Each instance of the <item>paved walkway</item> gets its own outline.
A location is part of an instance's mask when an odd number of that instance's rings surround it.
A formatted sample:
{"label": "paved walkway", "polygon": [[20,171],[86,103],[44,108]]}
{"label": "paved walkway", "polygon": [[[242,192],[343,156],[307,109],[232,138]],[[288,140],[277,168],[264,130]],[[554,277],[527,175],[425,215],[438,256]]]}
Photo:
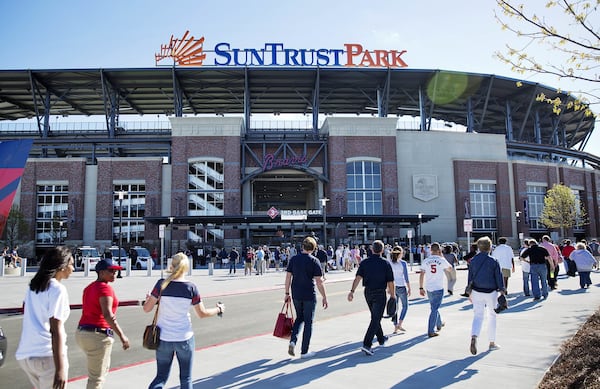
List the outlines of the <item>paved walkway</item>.
{"label": "paved walkway", "polygon": [[[472,312],[470,302],[458,295],[465,284],[466,271],[459,271],[456,296],[445,297],[441,312],[446,325],[438,338],[427,338],[425,333],[429,304],[413,294],[405,323],[406,333],[391,337],[386,347],[376,347],[374,356],[366,356],[358,350],[370,317],[359,293],[353,304],[363,304],[365,311],[327,320],[320,320],[317,311],[311,347],[317,354],[314,358],[303,360],[287,356],[287,341],[265,334],[224,344],[196,350],[194,369],[194,388],[355,388],[359,387],[386,388],[535,388],[558,354],[560,345],[572,336],[591,314],[600,307],[599,273],[592,273],[593,286],[587,290],[579,290],[578,278],[559,277],[559,289],[552,292],[547,300],[537,301],[522,296],[519,266],[509,281],[509,309],[498,316],[497,341],[503,348],[490,352],[486,350],[486,324],[483,329],[478,355],[472,356],[469,352],[470,331]],[[213,277],[205,270],[195,270],[191,279],[198,284],[206,297],[283,287],[283,273],[269,273],[262,277],[250,276],[229,277],[224,270],[216,269]],[[155,372],[154,360],[118,368],[110,372],[105,388],[146,388]],[[142,271],[114,283],[120,300],[140,300],[160,273],[155,271],[151,279]],[[8,308],[21,299],[27,283],[23,278],[11,276],[0,279],[3,292],[0,298],[0,308]],[[66,282],[73,303],[77,304],[83,286],[92,281],[92,277],[84,278],[81,273],[76,273]],[[328,273],[328,282],[350,282],[354,274],[340,272]],[[85,376],[70,382],[69,389],[85,388]],[[174,389],[178,384],[176,363],[167,386]],[[330,304],[345,304],[345,294],[329,296]],[[413,273],[410,279],[415,292],[418,287],[418,275]],[[384,318],[384,331],[393,331],[392,324]],[[227,311],[227,317],[234,317],[235,313]]]}

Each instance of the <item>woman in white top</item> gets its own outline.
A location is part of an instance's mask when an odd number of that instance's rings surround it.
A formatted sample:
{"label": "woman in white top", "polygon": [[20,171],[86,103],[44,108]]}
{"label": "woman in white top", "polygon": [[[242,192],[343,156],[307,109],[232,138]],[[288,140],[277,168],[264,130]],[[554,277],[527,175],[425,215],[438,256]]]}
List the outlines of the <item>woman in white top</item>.
{"label": "woman in white top", "polygon": [[161,329],[160,338],[160,343],[156,352],[157,373],[149,388],[163,388],[168,379],[174,354],[177,358],[180,370],[180,388],[187,389],[192,389],[191,371],[195,346],[194,334],[191,323],[189,308],[193,306],[197,316],[201,318],[213,316],[224,313],[225,306],[219,302],[215,308],[206,309],[195,284],[185,279],[189,266],[189,261],[186,255],[180,252],[173,256],[171,264],[171,273],[167,279],[160,279],[155,285],[151,293],[147,297],[142,309],[146,312],[151,312],[159,300],[157,326]]}
{"label": "woman in white top", "polygon": [[24,300],[23,326],[20,340],[16,354],[16,358],[20,366],[25,372],[34,387],[39,389],[52,388],[66,388],[68,376],[68,366],[66,336],[64,325],[70,313],[69,300],[66,288],[60,281],[68,278],[74,270],[74,263],[72,255],[69,249],[63,246],[48,249],[40,262],[39,269],[31,281]]}
{"label": "woman in white top", "polygon": [[398,318],[398,310],[391,319],[395,326],[394,334],[396,334],[400,331],[406,331],[402,326],[403,321],[406,315],[408,307],[408,297],[410,296],[411,290],[408,275],[408,269],[406,261],[402,260],[404,252],[401,246],[395,246],[391,252],[391,258],[390,262],[394,276],[396,301],[400,301],[402,307]]}

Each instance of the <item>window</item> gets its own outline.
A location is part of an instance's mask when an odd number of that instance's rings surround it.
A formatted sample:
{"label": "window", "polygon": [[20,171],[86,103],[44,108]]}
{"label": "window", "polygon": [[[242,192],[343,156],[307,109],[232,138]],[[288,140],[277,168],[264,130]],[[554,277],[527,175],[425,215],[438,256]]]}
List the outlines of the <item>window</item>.
{"label": "window", "polygon": [[539,220],[541,216],[544,205],[544,200],[547,190],[547,186],[543,185],[528,184],[526,190],[527,190],[528,206],[528,213],[530,228],[530,230],[545,230],[546,228]]}
{"label": "window", "polygon": [[[113,199],[113,227],[112,234],[114,243],[119,243],[119,233],[123,243],[138,243],[144,241],[145,223],[144,225],[145,207],[145,200],[146,192],[144,183],[121,183],[119,184],[114,184]],[[123,199],[119,200],[119,192],[123,192]]]}
{"label": "window", "polygon": [[473,223],[473,231],[495,231],[497,227],[496,210],[496,183],[480,182],[470,182],[469,188],[470,194],[470,210]]}
{"label": "window", "polygon": [[67,237],[68,206],[69,202],[68,193],[68,184],[64,183],[46,183],[37,185],[36,227],[36,242],[40,244],[62,244]]}
{"label": "window", "polygon": [[[188,173],[188,215],[193,216],[199,216],[210,215],[217,216],[224,215],[224,164],[223,160],[194,160],[189,162]],[[189,239],[194,240],[204,240],[211,241],[223,239],[223,231],[220,229],[210,229],[196,232],[194,229],[189,232]]]}
{"label": "window", "polygon": [[381,163],[374,161],[355,161],[347,163],[347,174],[346,172],[348,197],[347,200],[347,210],[349,214],[358,215],[378,215],[382,214],[382,198],[381,175]]}

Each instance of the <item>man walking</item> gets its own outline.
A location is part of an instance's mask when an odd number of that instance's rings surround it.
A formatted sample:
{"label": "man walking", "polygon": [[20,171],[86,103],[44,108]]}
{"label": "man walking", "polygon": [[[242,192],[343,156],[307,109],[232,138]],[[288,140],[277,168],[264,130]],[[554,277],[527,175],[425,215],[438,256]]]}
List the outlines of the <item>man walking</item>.
{"label": "man walking", "polygon": [[[507,243],[507,238],[501,236],[498,240],[499,245],[494,249],[491,255],[497,261],[500,266],[501,271],[506,289],[508,288],[508,279],[515,270],[514,259],[514,254],[513,250]],[[487,251],[486,254],[490,254]]]}
{"label": "man walking", "polygon": [[548,274],[548,286],[553,290],[557,288],[557,277],[559,269],[559,264],[562,260],[558,249],[553,243],[548,235],[544,235],[540,244],[540,246],[546,249],[550,255],[551,261],[549,261]]}
{"label": "man walking", "polygon": [[383,346],[388,338],[383,333],[381,322],[386,305],[386,289],[389,294],[391,299],[395,299],[395,287],[393,271],[389,262],[382,257],[384,249],[384,243],[380,240],[375,240],[372,245],[373,254],[363,261],[358,268],[356,275],[347,298],[350,303],[353,299],[356,288],[361,280],[364,287],[365,298],[370,311],[371,317],[370,323],[365,335],[361,349],[366,355],[373,355],[372,346],[373,340],[376,335],[379,344]]}
{"label": "man walking", "polygon": [[232,271],[234,275],[236,272],[236,268],[239,257],[239,253],[238,253],[236,248],[234,247],[233,247],[229,254],[229,274],[232,275]]}
{"label": "man walking", "polygon": [[425,296],[426,292],[430,303],[431,310],[428,321],[428,337],[434,337],[440,335],[434,330],[440,331],[444,324],[439,313],[439,309],[442,302],[444,291],[444,272],[449,273],[452,267],[445,258],[441,256],[441,248],[439,243],[436,242],[431,245],[431,255],[421,261],[421,269],[419,283],[420,287],[419,290],[421,296]]}
{"label": "man walking", "polygon": [[316,240],[312,237],[308,237],[303,240],[301,253],[292,257],[288,263],[285,284],[285,301],[290,302],[290,286],[291,288],[292,298],[296,313],[296,319],[293,326],[290,342],[288,348],[288,354],[294,357],[295,353],[294,349],[297,341],[300,326],[304,323],[301,351],[301,358],[309,358],[314,356],[316,352],[308,352],[309,348],[312,331],[312,327],[317,301],[316,297],[315,284],[322,297],[322,305],[325,310],[328,306],[325,290],[322,279],[322,270],[318,259],[312,255],[317,246]]}
{"label": "man walking", "polygon": [[[553,267],[553,262],[548,251],[544,247],[538,246],[536,239],[529,239],[529,248],[523,251],[520,255],[521,258],[529,258],[530,268],[530,272],[532,292],[535,300],[540,300],[541,297],[548,298],[547,268],[547,264],[552,264]],[[541,284],[541,290],[540,287],[540,282]]]}

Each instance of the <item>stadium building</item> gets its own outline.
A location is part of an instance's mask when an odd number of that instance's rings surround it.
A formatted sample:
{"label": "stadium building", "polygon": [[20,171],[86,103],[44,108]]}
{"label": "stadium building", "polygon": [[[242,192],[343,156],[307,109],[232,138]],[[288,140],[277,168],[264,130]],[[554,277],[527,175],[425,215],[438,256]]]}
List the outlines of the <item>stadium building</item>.
{"label": "stadium building", "polygon": [[[359,244],[380,238],[388,242],[466,241],[469,229],[471,238],[509,236],[515,248],[521,236],[559,235],[539,222],[546,191],[559,182],[570,187],[590,219],[565,234],[571,237],[598,237],[600,217],[600,157],[582,151],[594,128],[594,118],[569,108],[553,113],[553,106],[537,99],[541,94],[567,103],[575,99],[548,86],[492,75],[386,67],[252,66],[206,66],[130,69],[0,70],[0,140],[32,138],[34,142],[15,202],[31,229],[31,247],[37,251],[58,243],[107,247],[120,240],[126,246],[159,247],[163,236],[168,250],[226,248],[260,244],[276,245],[294,242],[300,237],[313,233],[329,244]],[[86,117],[101,117],[100,124]]]}

